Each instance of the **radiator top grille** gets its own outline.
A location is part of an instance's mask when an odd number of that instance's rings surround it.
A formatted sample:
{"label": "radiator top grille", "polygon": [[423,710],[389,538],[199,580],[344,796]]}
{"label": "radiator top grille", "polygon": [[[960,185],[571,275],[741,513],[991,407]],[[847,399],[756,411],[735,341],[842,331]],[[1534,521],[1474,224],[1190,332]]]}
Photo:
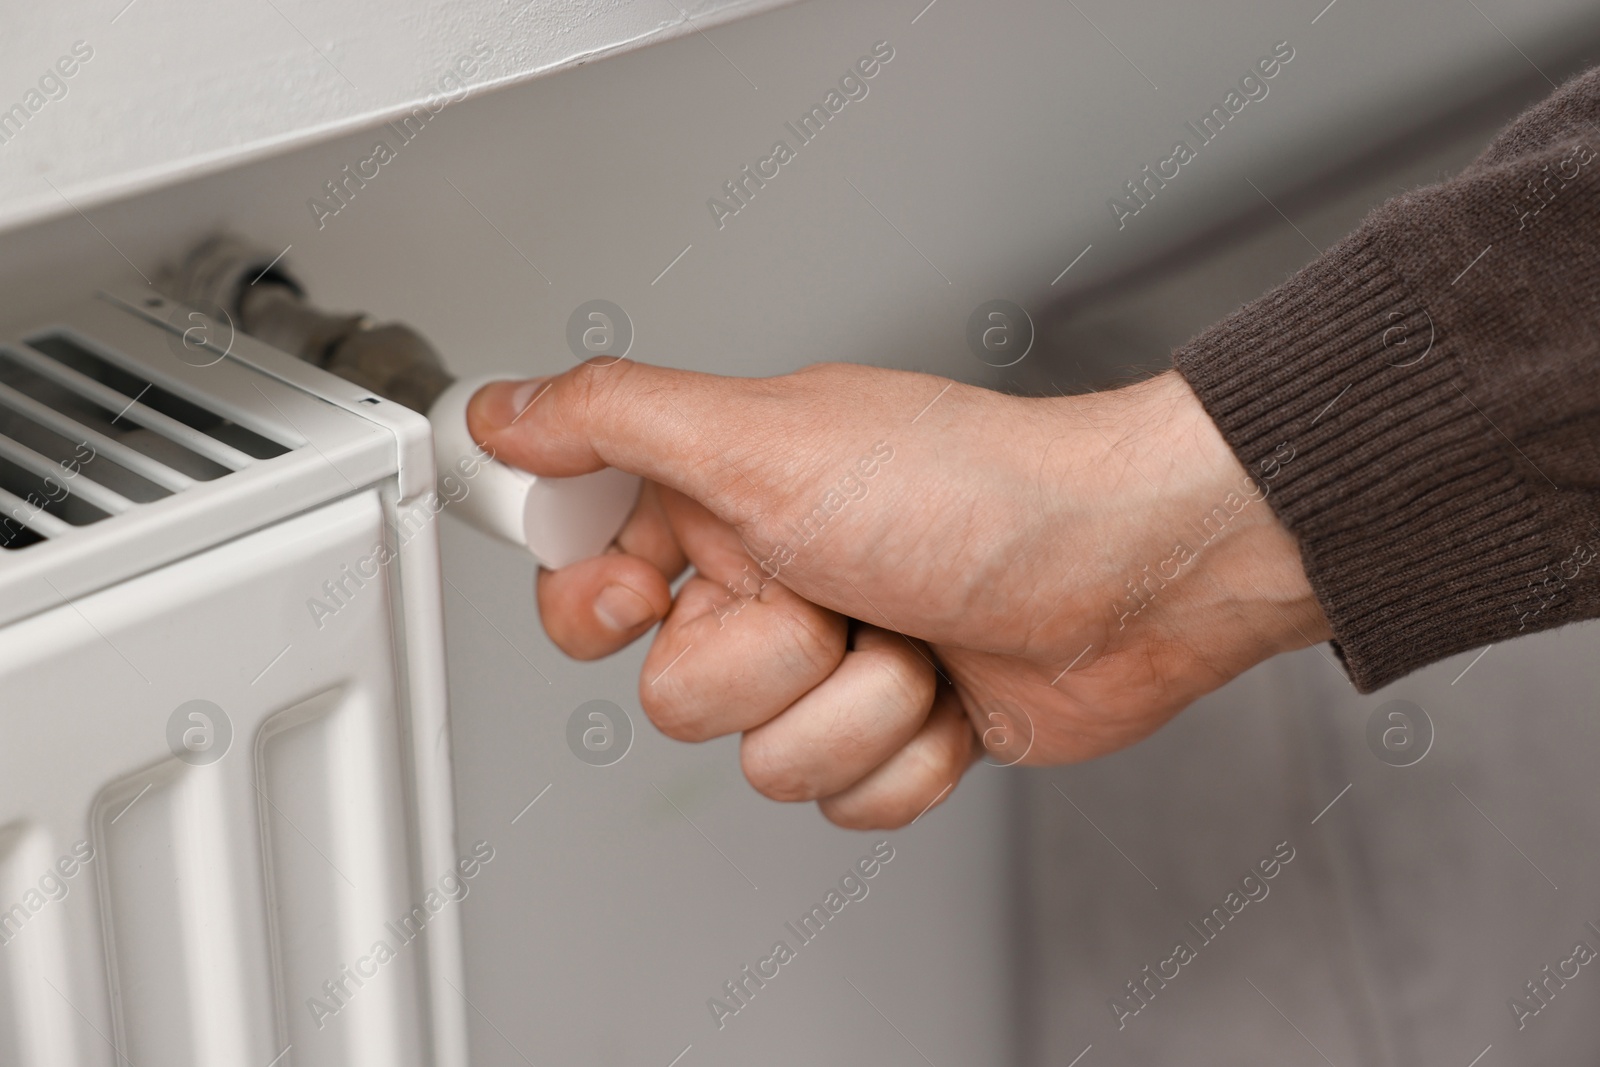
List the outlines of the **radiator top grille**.
{"label": "radiator top grille", "polygon": [[60,327],[0,347],[0,550],[20,550],[40,542],[70,535],[72,531],[294,450],[301,442],[276,439],[233,422],[197,396],[184,396],[140,375],[137,363],[101,342]]}

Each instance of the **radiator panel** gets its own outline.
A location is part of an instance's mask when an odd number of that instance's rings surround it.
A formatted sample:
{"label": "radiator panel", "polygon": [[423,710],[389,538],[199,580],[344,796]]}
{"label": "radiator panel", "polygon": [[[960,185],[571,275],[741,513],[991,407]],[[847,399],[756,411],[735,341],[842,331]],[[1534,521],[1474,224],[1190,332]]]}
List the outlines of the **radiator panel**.
{"label": "radiator panel", "polygon": [[[437,1008],[426,990],[434,942],[447,957],[455,944],[453,903],[409,940],[403,920],[443,872],[417,843],[410,719],[396,683],[407,675],[395,637],[398,563],[330,598],[325,584],[388,540],[381,497],[368,490],[0,630],[0,847],[0,910],[19,902],[27,914],[0,949],[0,1062],[26,1067],[127,1062],[144,1067],[299,1067],[430,1064]],[[196,699],[223,710],[232,735],[220,757],[171,745],[172,718]],[[24,900],[59,863],[75,871],[52,879],[35,914]],[[381,965],[370,958],[381,940],[394,950]],[[204,740],[206,720],[186,726]],[[347,967],[372,972],[358,984]],[[337,610],[314,613],[313,600]]]}
{"label": "radiator panel", "polygon": [[[72,894],[73,888],[57,889],[61,876],[55,869],[48,838],[39,825],[17,820],[0,827],[0,902],[0,986],[0,1063],[76,1063],[78,1053],[70,1008],[53,989],[71,989],[66,956],[66,921],[63,912],[53,906]],[[54,871],[57,880],[45,880]]]}
{"label": "radiator panel", "polygon": [[249,840],[233,832],[252,815],[229,791],[239,779],[222,768],[192,767],[174,758],[111,783],[101,794],[93,810],[103,930],[106,941],[114,1023],[123,1055],[133,1063],[243,1063],[271,1032],[263,1013],[266,977],[244,962],[254,957],[261,938],[247,937],[247,914],[257,895],[251,892]]}
{"label": "radiator panel", "polygon": [[355,693],[329,692],[278,714],[263,727],[256,753],[273,898],[271,908],[283,988],[302,992],[288,1005],[288,1040],[305,1051],[297,1067],[356,1067],[415,1064],[423,1042],[419,1024],[427,1009],[420,999],[418,949],[389,928],[407,909],[405,856],[392,846],[398,835],[374,835],[372,827],[397,829],[403,813],[392,755],[398,750],[391,719]]}

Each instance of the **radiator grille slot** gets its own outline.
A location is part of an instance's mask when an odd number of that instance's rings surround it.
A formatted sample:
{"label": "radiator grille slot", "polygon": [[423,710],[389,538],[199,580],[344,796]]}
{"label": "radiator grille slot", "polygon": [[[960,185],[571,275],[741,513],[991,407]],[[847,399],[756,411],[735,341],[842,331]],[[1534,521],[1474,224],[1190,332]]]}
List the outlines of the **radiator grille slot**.
{"label": "radiator grille slot", "polygon": [[109,512],[88,502],[83,493],[74,493],[68,487],[69,479],[35,462],[19,463],[8,457],[9,447],[0,447],[0,487],[73,526],[87,525],[106,517]]}
{"label": "radiator grille slot", "polygon": [[154,480],[117,461],[109,440],[97,444],[85,434],[74,435],[74,428],[63,419],[54,425],[37,421],[8,406],[8,400],[15,401],[21,394],[8,398],[4,387],[0,387],[0,452],[9,451],[8,445],[18,445],[48,459],[60,469],[51,473],[59,479],[73,479],[80,473],[88,474],[91,481],[112,491],[132,503],[146,503],[170,495],[173,487]]}
{"label": "radiator grille slot", "polygon": [[[10,507],[0,504],[6,511],[5,517],[0,517],[0,550],[14,550],[24,548],[44,540],[44,536],[12,517]],[[26,515],[28,509],[22,508],[17,515]]]}
{"label": "radiator grille slot", "polygon": [[0,550],[18,550],[71,531],[291,451],[293,445],[271,438],[139,375],[106,347],[59,329],[31,337],[22,345],[0,345]]}
{"label": "radiator grille slot", "polygon": [[136,399],[144,406],[244,453],[254,459],[269,459],[291,450],[283,444],[260,435],[130,372],[68,334],[55,332],[28,339],[28,346],[86,377],[109,387],[131,400]]}

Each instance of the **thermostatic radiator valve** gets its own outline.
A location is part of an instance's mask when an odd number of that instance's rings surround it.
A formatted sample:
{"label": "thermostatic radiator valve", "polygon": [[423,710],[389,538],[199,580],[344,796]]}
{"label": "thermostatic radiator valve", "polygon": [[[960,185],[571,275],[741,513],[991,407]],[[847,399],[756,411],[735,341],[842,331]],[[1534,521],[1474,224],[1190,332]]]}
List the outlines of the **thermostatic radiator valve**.
{"label": "thermostatic radiator valve", "polygon": [[[411,327],[399,323],[377,324],[364,314],[328,313],[307,302],[303,288],[272,254],[227,234],[203,241],[163,280],[162,287],[174,299],[206,312],[222,310],[241,331],[397,403],[426,414],[433,426],[437,470],[442,476],[478,450],[467,429],[466,409],[471,396],[491,381],[523,376],[503,374],[458,381],[448,372],[431,344]],[[540,477],[497,461],[481,466],[468,493],[452,506],[455,512],[485,532],[528,549],[541,565],[554,569],[603,552],[625,522],[639,493],[639,477],[612,469],[570,478]]]}

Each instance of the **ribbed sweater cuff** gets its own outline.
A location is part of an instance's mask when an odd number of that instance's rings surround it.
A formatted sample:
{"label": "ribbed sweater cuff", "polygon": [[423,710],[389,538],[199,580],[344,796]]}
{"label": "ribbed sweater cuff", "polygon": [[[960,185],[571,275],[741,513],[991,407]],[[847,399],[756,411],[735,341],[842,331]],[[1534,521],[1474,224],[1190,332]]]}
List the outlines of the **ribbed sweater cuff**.
{"label": "ribbed sweater cuff", "polygon": [[1366,693],[1434,660],[1516,634],[1523,615],[1538,604],[1534,584],[1550,560],[1535,512],[1494,428],[1469,397],[1471,389],[1445,337],[1363,232],[1357,233],[1271,293],[1214,326],[1175,353],[1175,362],[1245,467],[1255,472],[1277,450],[1281,465],[1266,486],[1274,511],[1298,540],[1309,581],[1333,629],[1335,646],[1357,688]]}

